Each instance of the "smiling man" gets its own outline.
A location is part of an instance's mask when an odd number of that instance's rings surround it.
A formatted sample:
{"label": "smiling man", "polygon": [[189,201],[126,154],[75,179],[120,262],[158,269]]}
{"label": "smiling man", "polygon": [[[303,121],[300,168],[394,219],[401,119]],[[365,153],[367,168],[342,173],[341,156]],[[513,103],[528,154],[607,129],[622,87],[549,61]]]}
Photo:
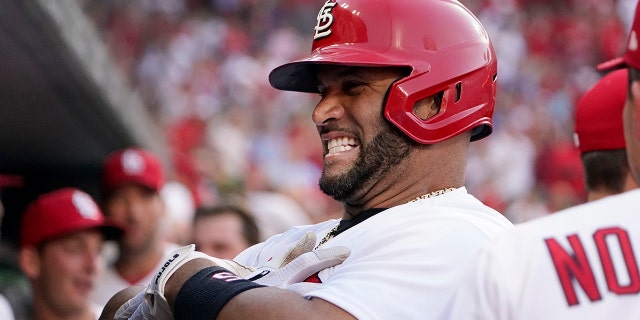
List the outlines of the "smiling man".
{"label": "smiling man", "polygon": [[73,188],[63,188],[42,195],[28,206],[23,217],[21,228],[21,241],[18,256],[21,269],[31,282],[33,293],[31,319],[54,319],[83,320],[96,319],[100,315],[102,306],[91,303],[90,298],[101,270],[101,258],[100,253],[105,239],[113,239],[122,235],[123,230],[114,225],[108,224],[94,200],[83,191]]}
{"label": "smiling man", "polygon": [[[243,251],[235,260],[245,266],[262,266],[285,253],[309,232],[317,236],[312,252],[302,255],[281,270],[295,269],[295,274],[270,287],[259,279],[252,282],[239,271],[234,276],[216,262],[186,248],[176,252],[144,293],[130,300],[117,314],[120,318],[143,318],[148,314],[159,319],[298,319],[440,319],[445,313],[458,286],[464,267],[481,246],[496,234],[513,226],[507,219],[469,194],[464,187],[466,160],[470,142],[484,138],[491,133],[496,87],[497,63],[491,43],[483,27],[473,14],[456,0],[329,0],[324,3],[317,17],[311,56],[273,69],[269,78],[271,85],[277,89],[319,94],[320,98],[311,115],[324,147],[323,170],[319,183],[321,190],[344,205],[343,218],[312,225],[296,227]],[[327,256],[344,254],[345,250],[327,251],[345,247],[349,255],[326,267]],[[297,286],[313,280],[314,285],[287,287],[297,280]]]}

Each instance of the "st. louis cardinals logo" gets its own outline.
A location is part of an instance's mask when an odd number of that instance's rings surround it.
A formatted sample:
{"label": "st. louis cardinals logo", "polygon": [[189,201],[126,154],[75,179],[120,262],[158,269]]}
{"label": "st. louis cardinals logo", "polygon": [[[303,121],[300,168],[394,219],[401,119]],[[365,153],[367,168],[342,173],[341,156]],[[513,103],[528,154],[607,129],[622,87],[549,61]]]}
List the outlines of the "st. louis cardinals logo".
{"label": "st. louis cardinals logo", "polygon": [[317,16],[317,23],[314,28],[315,32],[314,36],[314,40],[328,36],[331,34],[331,27],[333,23],[334,19],[332,12],[333,9],[338,3],[332,0],[327,0],[320,10]]}

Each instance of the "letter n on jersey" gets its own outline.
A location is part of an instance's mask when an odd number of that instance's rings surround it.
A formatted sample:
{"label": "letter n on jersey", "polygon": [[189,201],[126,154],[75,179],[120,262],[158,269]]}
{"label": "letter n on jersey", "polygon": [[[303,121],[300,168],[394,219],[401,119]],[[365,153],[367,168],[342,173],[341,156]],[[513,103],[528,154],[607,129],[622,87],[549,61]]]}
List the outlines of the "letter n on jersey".
{"label": "letter n on jersey", "polygon": [[[583,242],[576,233],[566,237],[570,248],[564,248],[556,238],[546,238],[545,242],[555,268],[567,302],[570,307],[579,304],[575,286],[578,285],[592,302],[602,299],[602,295],[596,281],[596,276],[593,266],[598,267],[597,272],[602,272],[607,284],[607,289],[611,292],[619,295],[636,294],[640,293],[640,273],[629,235],[625,229],[618,227],[611,227],[596,230],[585,245],[595,247],[598,254],[598,261],[589,261]],[[614,256],[622,258],[614,260]]]}

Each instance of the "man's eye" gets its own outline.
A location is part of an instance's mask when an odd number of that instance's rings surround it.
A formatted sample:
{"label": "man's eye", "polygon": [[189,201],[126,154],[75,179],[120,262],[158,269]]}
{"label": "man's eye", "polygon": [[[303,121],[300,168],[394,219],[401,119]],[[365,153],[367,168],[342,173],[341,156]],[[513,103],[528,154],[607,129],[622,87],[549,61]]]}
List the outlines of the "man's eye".
{"label": "man's eye", "polygon": [[317,89],[320,96],[321,97],[323,97],[325,94],[327,90],[327,87],[323,85],[318,85],[318,88]]}
{"label": "man's eye", "polygon": [[350,95],[354,95],[358,94],[365,84],[366,83],[360,82],[348,82],[343,85],[343,90],[346,94]]}

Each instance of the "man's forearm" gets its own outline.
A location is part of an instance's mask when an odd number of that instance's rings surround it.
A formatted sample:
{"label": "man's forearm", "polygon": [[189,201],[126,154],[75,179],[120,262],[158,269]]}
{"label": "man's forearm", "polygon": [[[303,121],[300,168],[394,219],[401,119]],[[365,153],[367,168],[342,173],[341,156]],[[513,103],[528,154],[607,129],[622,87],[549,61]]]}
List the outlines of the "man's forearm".
{"label": "man's forearm", "polygon": [[[225,304],[218,315],[217,319],[240,319],[244,320],[257,319],[328,319],[354,319],[350,314],[336,306],[321,299],[306,299],[294,292],[284,289],[272,287],[261,287],[247,290],[236,295]],[[185,264],[170,277],[165,287],[165,295],[169,304],[174,311],[176,310],[176,299],[179,293],[178,303],[191,302],[202,297],[201,295],[209,290],[213,292],[219,291],[220,288],[213,288],[213,286],[225,285],[216,282],[196,281],[189,284],[189,290],[180,290],[188,280],[201,270],[214,265],[211,261],[204,259],[195,259]],[[176,319],[180,320],[180,315],[176,313]],[[179,305],[178,309],[185,307]]]}
{"label": "man's forearm", "polygon": [[246,291],[233,298],[222,310],[218,318],[224,320],[239,319],[243,320],[262,319],[267,320],[276,319],[355,319],[349,313],[329,302],[318,298],[306,299],[294,292],[284,289],[269,287],[264,287]]}

